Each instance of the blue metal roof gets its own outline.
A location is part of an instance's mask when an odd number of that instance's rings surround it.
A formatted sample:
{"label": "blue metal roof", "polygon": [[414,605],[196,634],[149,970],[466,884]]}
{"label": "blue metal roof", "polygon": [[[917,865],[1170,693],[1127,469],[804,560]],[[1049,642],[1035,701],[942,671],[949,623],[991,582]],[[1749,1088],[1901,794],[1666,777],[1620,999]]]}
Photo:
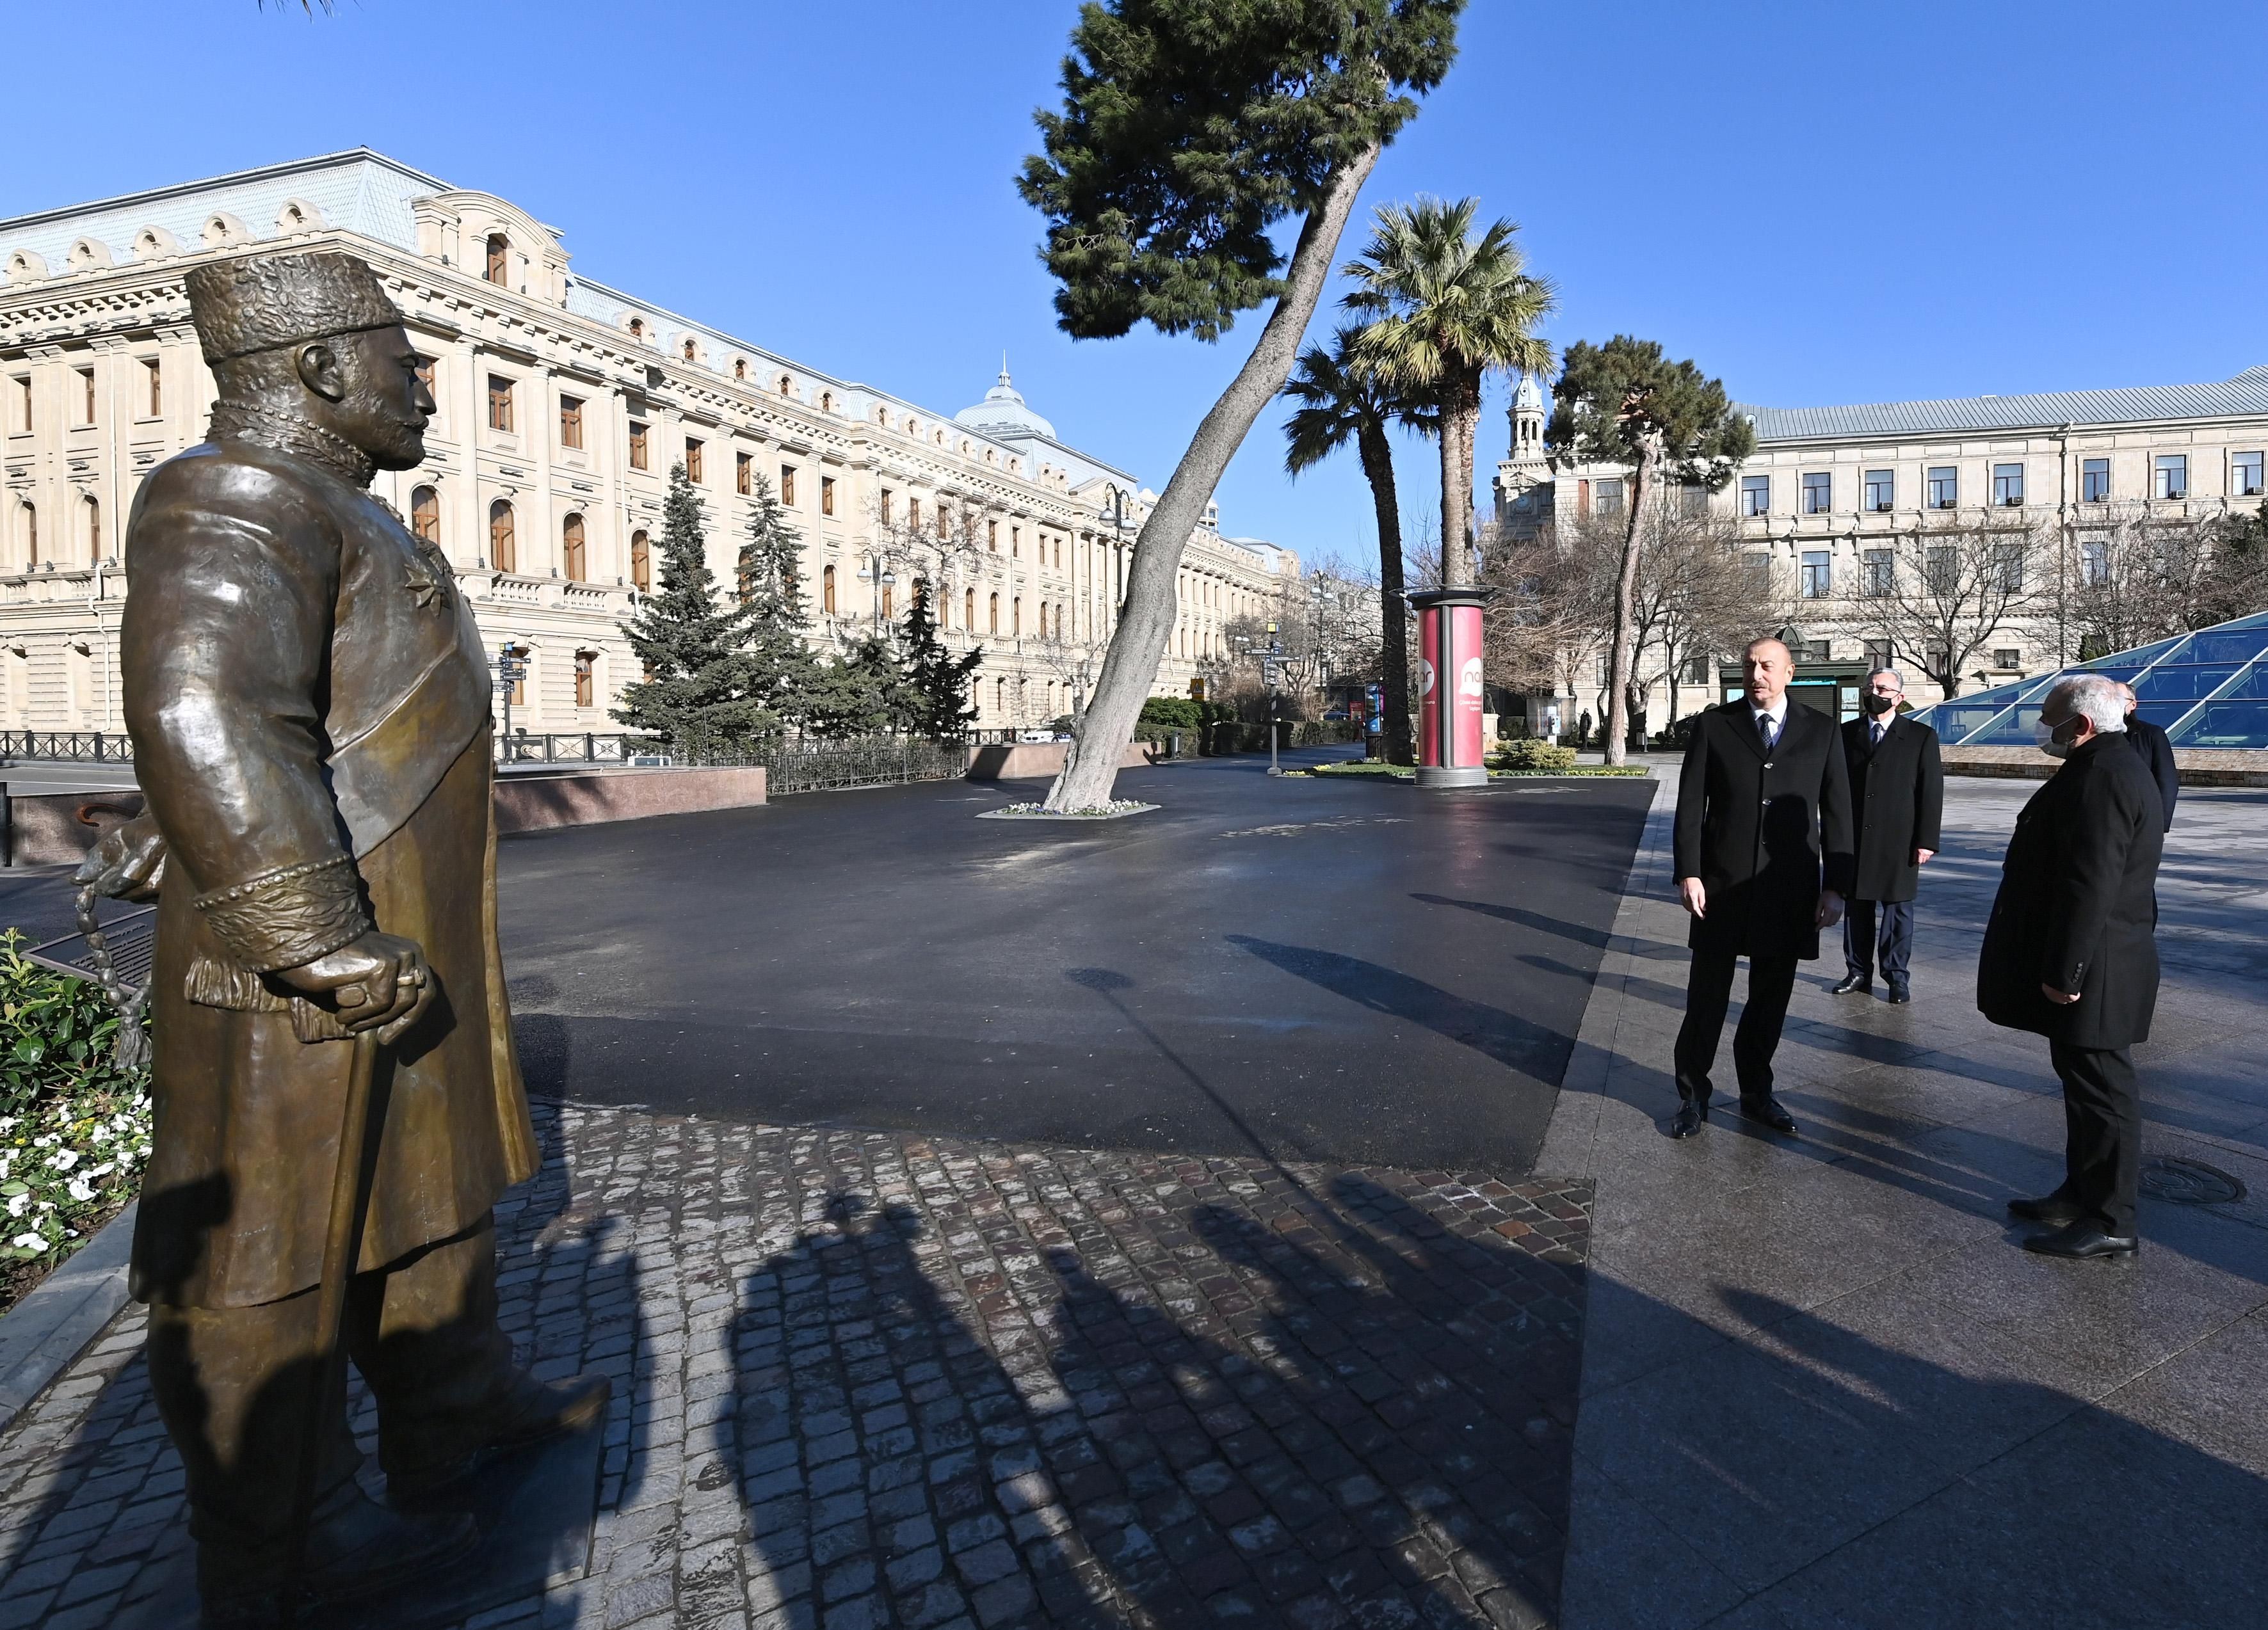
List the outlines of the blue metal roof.
{"label": "blue metal roof", "polygon": [[2268,416],[2268,365],[2256,366],[2221,382],[1796,408],[1774,408],[1742,404],[1737,410],[1752,417],[1758,441],[1823,439],[2043,428],[2100,426],[2164,420]]}

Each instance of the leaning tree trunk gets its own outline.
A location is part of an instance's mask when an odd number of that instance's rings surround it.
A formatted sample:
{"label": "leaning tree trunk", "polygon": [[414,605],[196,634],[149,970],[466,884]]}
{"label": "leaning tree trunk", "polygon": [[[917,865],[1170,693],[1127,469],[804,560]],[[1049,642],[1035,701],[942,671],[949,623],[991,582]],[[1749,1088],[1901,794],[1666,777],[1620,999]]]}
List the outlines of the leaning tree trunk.
{"label": "leaning tree trunk", "polygon": [[1053,812],[1098,807],[1109,801],[1121,756],[1154,681],[1174,622],[1176,575],[1183,551],[1223,474],[1259,415],[1285,385],[1360,189],[1374,167],[1381,150],[1374,143],[1336,175],[1321,206],[1307,217],[1287,272],[1283,292],[1248,361],[1207,415],[1136,539],[1121,619],[1110,640],[1082,733],[1070,745],[1064,767],[1049,790],[1043,807]]}
{"label": "leaning tree trunk", "polygon": [[1635,657],[1635,598],[1640,556],[1640,524],[1651,493],[1654,454],[1651,445],[1642,447],[1635,467],[1615,598],[1605,727],[1605,763],[1619,767],[1626,762],[1629,711],[1626,698]]}
{"label": "leaning tree trunk", "polygon": [[1387,761],[1404,766],[1415,760],[1409,701],[1408,618],[1398,496],[1389,445],[1383,424],[1365,424],[1359,432],[1359,446],[1363,466],[1373,492],[1379,533],[1381,600],[1381,701]]}

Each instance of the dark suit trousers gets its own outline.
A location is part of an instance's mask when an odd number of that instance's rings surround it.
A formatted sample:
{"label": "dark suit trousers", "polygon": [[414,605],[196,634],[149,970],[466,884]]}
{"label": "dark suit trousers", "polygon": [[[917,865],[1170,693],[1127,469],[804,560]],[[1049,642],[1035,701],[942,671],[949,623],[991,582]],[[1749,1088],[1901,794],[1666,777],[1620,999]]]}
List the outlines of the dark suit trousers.
{"label": "dark suit trousers", "polygon": [[2085,1208],[2085,1219],[2114,1236],[2131,1237],[2135,1233],[2139,1155],[2139,1092],[2131,1048],[2088,1049],[2051,1041],[2051,1060],[2062,1083],[2066,1103],[2067,1132],[2066,1178],[2058,1193]]}
{"label": "dark suit trousers", "polygon": [[1911,901],[1889,902],[1849,899],[1844,921],[1845,948],[1848,972],[1854,977],[1871,978],[1877,952],[1881,974],[1893,991],[1908,988],[1913,929],[1913,906]]}
{"label": "dark suit trousers", "polygon": [[[1734,952],[1695,949],[1689,977],[1686,1014],[1675,1046],[1675,1079],[1682,1100],[1707,1104],[1712,1095],[1711,1071],[1721,1038],[1738,958]],[[1798,958],[1793,955],[1751,957],[1748,998],[1734,1036],[1734,1054],[1736,1077],[1742,1100],[1756,1101],[1770,1096],[1773,1078],[1771,1062],[1779,1040],[1795,978]]]}

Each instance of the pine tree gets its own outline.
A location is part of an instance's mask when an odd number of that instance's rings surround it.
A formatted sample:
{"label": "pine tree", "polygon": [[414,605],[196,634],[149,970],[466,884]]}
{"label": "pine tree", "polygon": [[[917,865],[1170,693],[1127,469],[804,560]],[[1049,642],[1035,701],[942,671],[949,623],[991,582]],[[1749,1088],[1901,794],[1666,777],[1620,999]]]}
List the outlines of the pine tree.
{"label": "pine tree", "polygon": [[753,672],[745,648],[750,631],[747,606],[720,607],[714,576],[708,565],[700,504],[681,464],[671,466],[664,510],[660,592],[645,601],[632,621],[620,626],[647,672],[646,682],[629,688],[612,716],[632,729],[652,732],[674,748],[696,758],[733,750],[754,737],[777,731],[778,720],[752,692]]}
{"label": "pine tree", "polygon": [[906,621],[906,650],[903,659],[904,684],[910,716],[908,725],[914,732],[939,744],[962,741],[978,710],[971,699],[971,679],[982,661],[982,651],[974,650],[956,658],[938,638],[927,577],[920,577],[915,582],[912,604]]}
{"label": "pine tree", "polygon": [[911,716],[904,670],[888,640],[880,634],[865,636],[830,663],[817,664],[808,703],[807,728],[817,736],[838,740],[872,735],[906,724]]}
{"label": "pine tree", "polygon": [[771,720],[757,732],[770,737],[806,724],[817,692],[822,687],[820,662],[808,640],[809,621],[797,575],[801,543],[767,478],[757,474],[753,488],[754,508],[736,568],[741,611],[747,620],[747,657],[748,694],[763,707]]}

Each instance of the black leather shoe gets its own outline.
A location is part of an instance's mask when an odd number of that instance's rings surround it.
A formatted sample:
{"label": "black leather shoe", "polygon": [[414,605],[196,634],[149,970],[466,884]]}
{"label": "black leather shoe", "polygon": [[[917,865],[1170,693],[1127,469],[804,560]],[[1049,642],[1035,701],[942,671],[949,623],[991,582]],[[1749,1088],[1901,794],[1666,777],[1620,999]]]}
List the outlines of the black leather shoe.
{"label": "black leather shoe", "polygon": [[1687,1138],[1697,1134],[1708,1118],[1707,1105],[1690,1100],[1682,1104],[1672,1120],[1668,1134],[1674,1138]]}
{"label": "black leather shoe", "polygon": [[1871,995],[1872,981],[1870,977],[1852,974],[1830,988],[1830,994],[1837,995],[1852,994]]}
{"label": "black leather shoe", "polygon": [[1759,1123],[1777,1132],[1792,1134],[1797,1132],[1797,1124],[1793,1116],[1772,1098],[1756,1101],[1742,1100],[1740,1112],[1744,1119]]}
{"label": "black leather shoe", "polygon": [[2045,1223],[2060,1227],[2076,1222],[2083,1213],[2078,1204],[2057,1193],[2036,1198],[2014,1198],[2007,1202],[2007,1210],[2013,1216],[2021,1220]]}
{"label": "black leather shoe", "polygon": [[2091,1222],[2076,1221],[2053,1231],[2028,1238],[2021,1243],[2027,1251],[2054,1257],[2076,1259],[2128,1258],[2139,1252],[2139,1240],[2135,1236],[2110,1236]]}
{"label": "black leather shoe", "polygon": [[1887,997],[1888,1002],[1892,1005],[1910,1004],[1912,1000],[1910,988],[1904,987],[1897,987],[1890,989]]}

